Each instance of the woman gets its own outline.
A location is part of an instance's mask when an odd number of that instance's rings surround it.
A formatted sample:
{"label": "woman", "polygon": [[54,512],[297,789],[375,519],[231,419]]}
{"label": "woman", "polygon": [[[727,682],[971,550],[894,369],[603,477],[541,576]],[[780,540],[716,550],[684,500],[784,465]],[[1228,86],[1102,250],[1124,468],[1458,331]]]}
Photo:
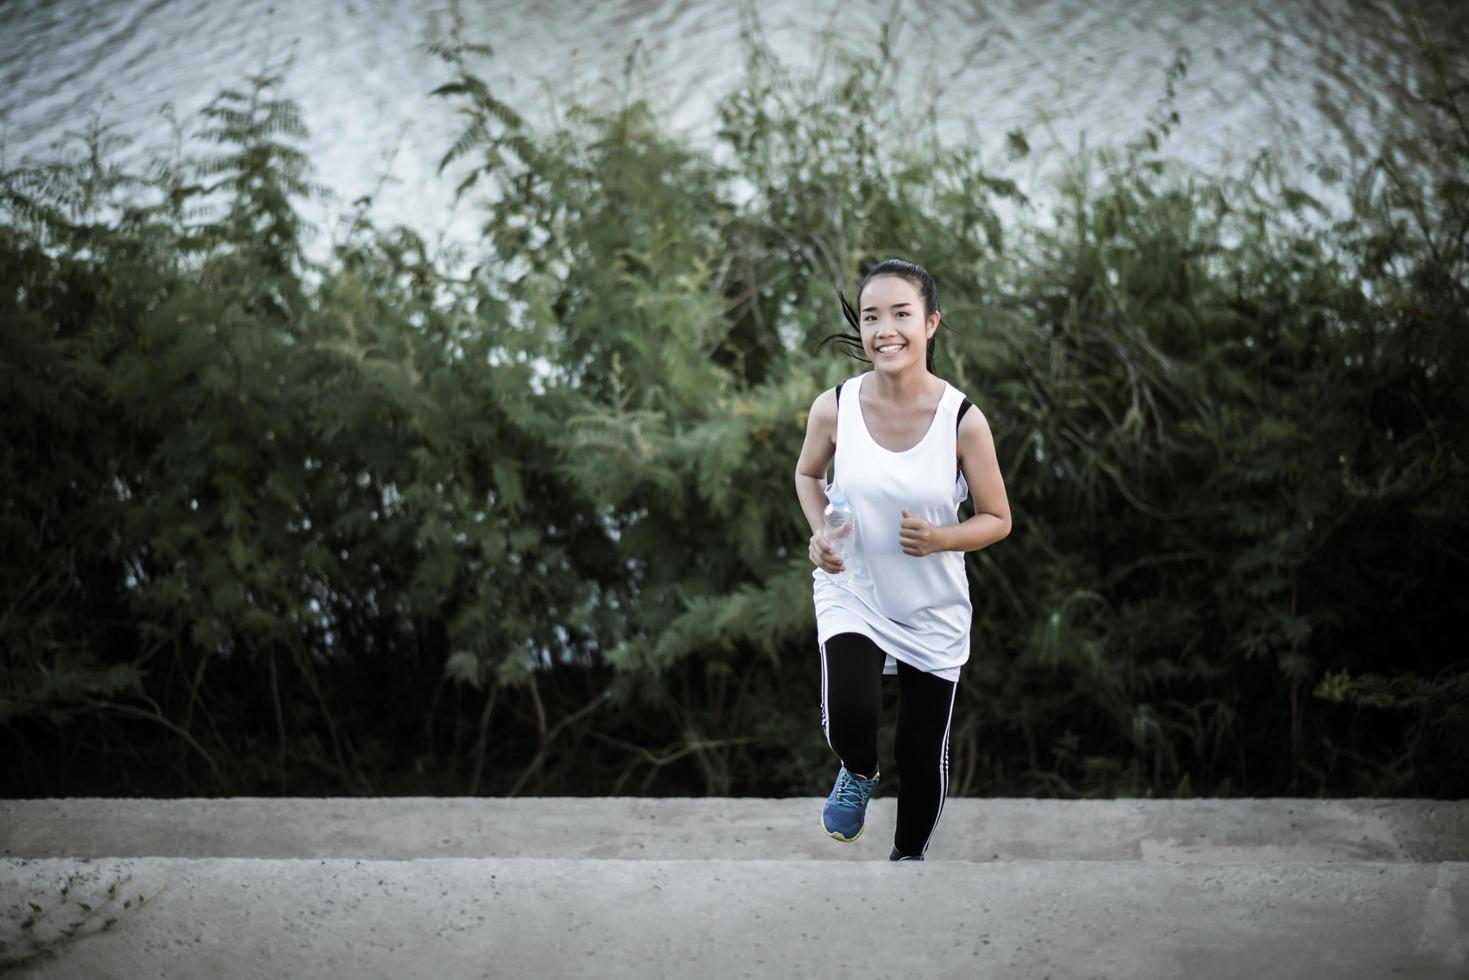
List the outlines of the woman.
{"label": "woman", "polygon": [[[842,296],[843,311],[860,333],[860,346],[873,369],[819,395],[812,405],[795,477],[797,495],[812,531],[809,548],[822,668],[822,725],[841,766],[823,812],[824,831],[841,842],[855,841],[864,830],[866,806],[880,779],[876,741],[881,705],[881,675],[897,674],[899,687],[895,756],[902,779],[891,860],[922,860],[939,818],[947,789],[948,739],[959,672],[969,655],[971,611],[963,554],[1003,540],[1011,530],[1011,515],[991,433],[984,416],[956,389],[932,373],[934,340],[941,318],[936,284],[921,266],[893,258],[870,268],[859,287],[856,312]],[[856,515],[849,550],[850,575],[834,580],[846,567],[823,524],[828,490],[840,487]],[[973,492],[975,516],[959,523],[957,505]],[[856,348],[859,338],[836,334],[833,338]],[[833,484],[824,478],[834,459]]]}

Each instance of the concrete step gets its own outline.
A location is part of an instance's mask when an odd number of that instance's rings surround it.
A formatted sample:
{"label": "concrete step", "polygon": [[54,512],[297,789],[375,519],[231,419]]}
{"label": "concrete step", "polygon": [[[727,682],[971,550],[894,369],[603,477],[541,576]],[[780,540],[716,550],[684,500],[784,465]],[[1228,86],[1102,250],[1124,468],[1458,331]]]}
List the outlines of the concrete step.
{"label": "concrete step", "polygon": [[[22,963],[18,975],[63,980],[134,980],[141,977],[215,978],[608,977],[1016,977],[1136,980],[1191,977],[1463,980],[1469,959],[1469,864],[1159,864],[1135,861],[890,862],[432,858],[401,861],[349,859],[0,859],[5,955],[13,957],[54,941],[53,954]],[[33,902],[50,912],[23,934],[13,920]],[[72,904],[55,907],[68,879]],[[73,939],[57,938],[75,922],[82,923]]]}
{"label": "concrete step", "polygon": [[[820,832],[821,798],[766,799],[538,798],[393,798],[63,799],[0,801],[0,857],[182,857],[340,858],[507,857],[681,860],[685,859],[865,861],[888,854],[895,817],[894,799],[880,796],[870,805],[867,832],[854,845],[839,845]],[[956,798],[947,800],[928,854],[930,860],[998,861],[1062,860],[1232,863],[1469,861],[1469,801],[1349,799],[1052,800]]]}
{"label": "concrete step", "polygon": [[894,802],[876,799],[862,840],[839,845],[819,831],[821,799],[401,799],[22,800],[0,802],[0,971],[36,978],[236,977],[387,978],[418,977],[1016,977],[1136,980],[1197,978],[1454,978],[1469,977],[1469,802],[1354,800],[948,800],[925,863],[889,863]]}

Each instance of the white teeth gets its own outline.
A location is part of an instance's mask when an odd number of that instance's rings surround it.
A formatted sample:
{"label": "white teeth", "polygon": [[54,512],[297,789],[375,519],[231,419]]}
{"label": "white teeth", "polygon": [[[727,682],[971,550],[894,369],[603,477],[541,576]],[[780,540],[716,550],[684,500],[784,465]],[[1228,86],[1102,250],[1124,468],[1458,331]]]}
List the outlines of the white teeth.
{"label": "white teeth", "polygon": [[885,345],[876,349],[880,353],[890,353],[902,349],[905,345]]}

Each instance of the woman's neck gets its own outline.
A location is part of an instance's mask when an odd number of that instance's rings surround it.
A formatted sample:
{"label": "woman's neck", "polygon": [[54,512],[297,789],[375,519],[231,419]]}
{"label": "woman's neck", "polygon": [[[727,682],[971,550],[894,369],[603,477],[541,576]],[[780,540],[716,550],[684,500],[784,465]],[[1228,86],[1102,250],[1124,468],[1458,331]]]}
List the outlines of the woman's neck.
{"label": "woman's neck", "polygon": [[874,370],[872,376],[874,393],[883,400],[898,403],[920,402],[932,397],[939,380],[924,367],[920,365],[897,374]]}

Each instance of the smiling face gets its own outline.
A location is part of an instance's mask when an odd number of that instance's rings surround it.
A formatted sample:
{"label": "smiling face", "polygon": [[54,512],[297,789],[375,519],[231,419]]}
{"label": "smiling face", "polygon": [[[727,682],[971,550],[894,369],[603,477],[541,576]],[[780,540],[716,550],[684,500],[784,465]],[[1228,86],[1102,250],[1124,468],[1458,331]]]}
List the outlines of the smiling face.
{"label": "smiling face", "polygon": [[936,331],[941,315],[936,311],[926,317],[922,293],[917,285],[898,275],[881,275],[869,281],[863,289],[858,303],[863,348],[877,371],[898,372],[914,369],[925,370],[927,341]]}

